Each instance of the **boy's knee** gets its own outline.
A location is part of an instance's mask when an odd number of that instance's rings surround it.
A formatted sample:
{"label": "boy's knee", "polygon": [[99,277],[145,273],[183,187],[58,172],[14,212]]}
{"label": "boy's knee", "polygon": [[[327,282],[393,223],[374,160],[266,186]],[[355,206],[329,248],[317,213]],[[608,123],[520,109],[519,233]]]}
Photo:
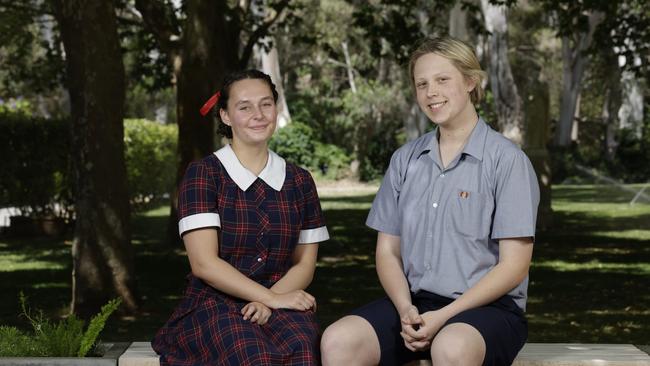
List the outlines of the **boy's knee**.
{"label": "boy's knee", "polygon": [[329,326],[324,332],[321,339],[321,354],[323,365],[362,364],[376,364],[378,361],[378,347],[372,344],[373,338],[368,336],[366,329],[355,321],[356,319],[345,318]]}
{"label": "boy's knee", "polygon": [[480,334],[472,328],[466,328],[470,326],[462,325],[460,326],[453,326],[448,329],[441,331],[434,339],[431,346],[431,354],[433,365],[481,365],[485,354],[485,347],[484,342]]}
{"label": "boy's knee", "polygon": [[346,332],[345,327],[337,324],[333,324],[326,329],[323,334],[321,340],[321,352],[323,355],[327,354],[331,354],[334,352],[343,352],[347,351],[347,346],[355,340],[350,338],[350,332]]}

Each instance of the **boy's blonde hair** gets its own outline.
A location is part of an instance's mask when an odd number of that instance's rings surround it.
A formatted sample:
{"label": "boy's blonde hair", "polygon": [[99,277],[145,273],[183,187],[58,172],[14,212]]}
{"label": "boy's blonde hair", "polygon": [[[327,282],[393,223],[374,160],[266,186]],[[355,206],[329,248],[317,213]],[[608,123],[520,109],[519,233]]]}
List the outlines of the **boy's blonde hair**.
{"label": "boy's blonde hair", "polygon": [[413,86],[414,80],[413,68],[416,62],[419,58],[429,53],[433,53],[449,59],[460,72],[468,79],[472,81],[476,84],[474,88],[470,93],[472,103],[477,104],[482,100],[484,93],[482,82],[486,79],[487,75],[482,69],[473,48],[466,43],[450,36],[442,36],[444,37],[425,38],[410,55],[409,64],[409,75]]}

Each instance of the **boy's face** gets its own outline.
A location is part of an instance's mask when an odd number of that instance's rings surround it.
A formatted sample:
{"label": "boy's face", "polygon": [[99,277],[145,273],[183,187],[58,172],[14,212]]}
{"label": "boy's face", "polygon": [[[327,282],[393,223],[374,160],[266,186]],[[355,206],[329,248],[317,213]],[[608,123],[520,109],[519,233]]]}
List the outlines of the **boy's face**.
{"label": "boy's face", "polygon": [[466,117],[469,110],[473,110],[473,105],[470,98],[470,92],[475,88],[475,83],[468,81],[449,59],[434,53],[429,53],[418,58],[414,65],[413,74],[417,101],[420,107],[430,120],[436,124],[445,127],[453,127]]}

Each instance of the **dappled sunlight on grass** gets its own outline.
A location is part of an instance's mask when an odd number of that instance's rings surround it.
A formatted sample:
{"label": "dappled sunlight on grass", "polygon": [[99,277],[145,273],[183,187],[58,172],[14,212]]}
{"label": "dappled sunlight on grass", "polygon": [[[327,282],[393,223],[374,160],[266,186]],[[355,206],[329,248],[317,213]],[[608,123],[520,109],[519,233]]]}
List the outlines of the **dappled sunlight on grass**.
{"label": "dappled sunlight on grass", "polygon": [[562,272],[598,270],[598,272],[612,273],[625,273],[646,274],[650,274],[650,263],[603,263],[597,260],[591,260],[587,262],[579,263],[557,260],[553,261],[533,261],[532,266],[534,268],[551,268],[554,270]]}
{"label": "dappled sunlight on grass", "polygon": [[66,266],[56,261],[36,260],[32,257],[28,255],[18,254],[10,254],[8,255],[2,255],[0,262],[0,272],[26,271],[30,270],[47,269],[51,269],[56,270],[65,268]]}
{"label": "dappled sunlight on grass", "polygon": [[[606,231],[593,231],[591,232],[593,235],[607,238],[624,239],[632,239],[645,240],[650,242],[650,230],[634,229],[630,230],[626,230]],[[648,225],[650,226],[650,222]]]}

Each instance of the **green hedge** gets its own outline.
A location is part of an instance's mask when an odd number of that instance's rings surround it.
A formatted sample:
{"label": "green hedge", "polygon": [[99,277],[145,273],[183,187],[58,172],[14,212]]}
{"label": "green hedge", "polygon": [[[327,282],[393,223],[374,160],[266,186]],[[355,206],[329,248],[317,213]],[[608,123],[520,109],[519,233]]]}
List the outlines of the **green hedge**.
{"label": "green hedge", "polygon": [[[32,117],[21,113],[0,113],[0,156],[2,160],[2,169],[0,169],[0,207],[19,207],[25,214],[38,215],[52,213],[55,202],[69,206],[72,202],[72,186],[70,164],[70,145],[69,122],[65,120],[55,120]],[[127,174],[131,201],[137,210],[142,204],[160,197],[171,190],[175,179],[177,129],[176,125],[163,125],[145,120],[128,120],[124,121],[125,135]]]}
{"label": "green hedge", "polygon": [[46,213],[52,210],[54,201],[65,201],[70,199],[68,159],[69,153],[69,131],[68,122],[64,120],[52,120],[27,116],[22,114],[9,112],[0,114],[0,156],[2,160],[2,169],[0,169],[0,207],[12,206],[21,208],[25,211],[30,211],[36,215]]}

